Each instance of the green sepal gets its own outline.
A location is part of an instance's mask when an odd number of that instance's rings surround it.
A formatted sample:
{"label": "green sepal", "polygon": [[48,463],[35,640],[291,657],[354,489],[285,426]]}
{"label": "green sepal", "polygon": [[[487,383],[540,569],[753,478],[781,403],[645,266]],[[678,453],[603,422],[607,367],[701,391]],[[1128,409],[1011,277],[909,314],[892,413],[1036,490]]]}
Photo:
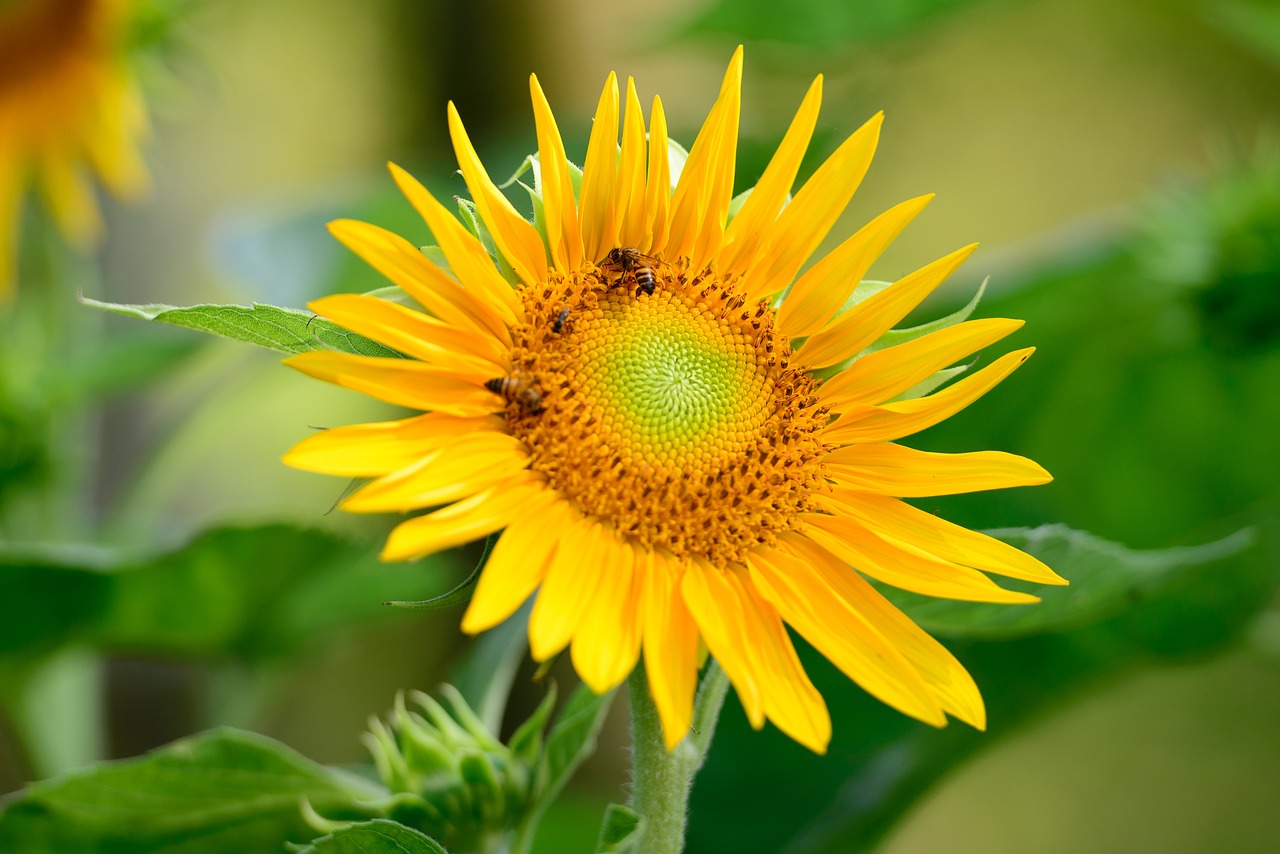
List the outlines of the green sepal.
{"label": "green sepal", "polygon": [[436,610],[464,602],[469,600],[485,564],[496,540],[496,535],[490,535],[486,540],[482,555],[466,578],[452,589],[438,596],[422,600],[396,600],[382,603],[392,607],[420,610]]}
{"label": "green sepal", "polygon": [[432,263],[440,269],[452,275],[452,268],[442,249],[438,246],[433,244],[425,245],[419,247],[419,251]]}
{"label": "green sepal", "polygon": [[553,681],[549,686],[546,696],[533,713],[514,733],[509,742],[509,748],[514,755],[532,764],[541,752],[545,727],[555,705],[557,694],[557,686]]}
{"label": "green sepal", "polygon": [[487,226],[478,213],[475,202],[461,197],[456,197],[460,219],[472,234],[477,237],[505,280],[514,286],[520,283],[519,277],[498,248]]}
{"label": "green sepal", "polygon": [[927,395],[945,383],[968,370],[976,363],[976,359],[966,364],[940,370],[888,401],[892,402],[916,399]]}
{"label": "green sepal", "polygon": [[930,322],[909,328],[890,330],[874,342],[860,355],[864,355],[913,340],[930,333],[951,327],[968,319],[976,308],[983,296],[990,278],[983,280],[975,294],[968,303],[956,312]]}
{"label": "green sepal", "polygon": [[672,191],[676,188],[689,156],[689,151],[676,141],[669,137],[667,142],[668,146],[668,163],[670,183]]}
{"label": "green sepal", "polygon": [[611,803],[606,809],[600,833],[595,850],[596,854],[639,854],[642,850],[643,837],[646,824],[645,818],[628,807]]}

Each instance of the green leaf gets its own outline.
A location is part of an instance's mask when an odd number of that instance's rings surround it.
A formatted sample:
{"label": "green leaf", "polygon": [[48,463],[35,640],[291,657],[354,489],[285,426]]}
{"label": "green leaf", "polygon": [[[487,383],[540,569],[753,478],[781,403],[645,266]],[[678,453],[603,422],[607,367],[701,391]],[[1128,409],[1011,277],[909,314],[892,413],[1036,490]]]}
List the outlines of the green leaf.
{"label": "green leaf", "polygon": [[517,851],[527,850],[543,812],[554,801],[581,763],[595,751],[599,731],[603,724],[615,692],[597,695],[584,685],[579,685],[564,706],[551,729],[539,764],[536,801],[523,820],[518,830]]}
{"label": "green leaf", "polygon": [[393,569],[377,561],[375,544],[341,539],[330,534],[280,525],[212,530],[175,551],[149,558],[133,558],[113,550],[69,546],[49,547],[0,544],[0,665],[26,663],[73,641],[107,650],[202,657],[236,656],[250,658],[279,657],[352,625],[392,615],[383,604],[388,598],[436,593],[447,581],[449,567],[458,567],[456,556],[445,555]]}
{"label": "green leaf", "polygon": [[630,808],[616,804],[610,804],[606,810],[599,839],[596,848],[596,854],[638,854],[642,849],[645,820]]}
{"label": "green leaf", "polygon": [[179,741],[137,759],[95,765],[31,786],[6,801],[0,814],[0,849],[9,854],[46,854],[53,851],[86,854],[126,851],[220,854],[231,851],[279,851],[287,840],[304,841],[312,836],[299,809],[303,799],[330,813],[346,809],[357,800],[386,794],[369,784],[347,778],[307,760],[280,743],[252,733],[223,728]]}
{"label": "green leaf", "polygon": [[256,303],[251,306],[205,304],[186,307],[179,307],[163,304],[133,305],[119,304],[81,298],[83,304],[122,315],[179,326],[257,345],[289,354],[296,354],[319,349],[329,349],[362,356],[401,357],[399,353],[347,330],[328,320],[304,311]]}
{"label": "green leaf", "polygon": [[317,839],[307,846],[297,849],[297,854],[449,854],[443,846],[418,831],[388,819],[374,819],[369,821],[352,824]]}
{"label": "green leaf", "polygon": [[1209,569],[1256,546],[1257,534],[1248,528],[1218,541],[1200,546],[1138,552],[1058,524],[1034,529],[1008,529],[988,532],[1041,560],[1071,582],[1070,586],[1056,587],[1001,580],[1001,585],[1040,595],[1041,603],[1011,606],[930,598],[885,587],[882,591],[928,632],[955,637],[1000,639],[1072,629],[1105,619],[1156,597],[1183,578],[1205,573]]}

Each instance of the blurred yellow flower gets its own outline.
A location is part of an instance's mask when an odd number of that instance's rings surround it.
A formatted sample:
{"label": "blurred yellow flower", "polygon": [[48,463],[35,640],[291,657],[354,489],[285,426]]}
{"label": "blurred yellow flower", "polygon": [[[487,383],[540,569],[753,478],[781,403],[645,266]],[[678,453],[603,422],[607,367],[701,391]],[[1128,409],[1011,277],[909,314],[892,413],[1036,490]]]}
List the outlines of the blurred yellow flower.
{"label": "blurred yellow flower", "polygon": [[125,35],[132,8],[131,0],[3,0],[0,4],[0,302],[12,291],[21,205],[28,186],[36,187],[67,240],[81,246],[93,243],[102,229],[91,178],[94,173],[116,195],[131,196],[146,188],[148,179],[138,149],[148,130],[147,112],[125,60]]}
{"label": "blurred yellow flower", "polygon": [[789,625],[868,692],[909,715],[941,727],[950,714],[981,729],[986,719],[978,689],[954,657],[892,605],[863,577],[931,596],[989,602],[1035,601],[995,585],[984,572],[1050,584],[1066,583],[1037,560],[1003,543],[936,518],[900,499],[1044,483],[1050,475],[1030,460],[997,452],[948,455],[915,451],[893,442],[959,412],[1019,366],[1032,351],[1011,352],[974,374],[925,397],[919,385],[1022,324],[1000,319],[963,322],[866,352],[971,254],[967,246],[867,296],[858,286],[873,261],[929,200],[913,199],[886,211],[803,273],[799,272],[848,203],[872,160],[882,118],[877,115],[849,137],[789,200],[790,191],[817,119],[822,80],[816,79],[773,159],[744,203],[732,206],[742,67],[740,49],[675,183],[662,104],[655,98],[647,127],[631,80],[622,103],[612,74],[601,96],[579,183],[537,78],[530,80],[539,151],[535,226],[519,215],[482,167],[452,104],[449,119],[454,147],[477,213],[478,238],[405,171],[393,166],[394,179],[430,227],[449,266],[443,270],[402,237],[373,225],[341,220],[330,227],[337,237],[421,304],[426,312],[368,295],[332,295],[310,305],[314,312],[403,353],[407,360],[310,351],[287,362],[309,375],[427,413],[402,420],[329,429],[299,443],[284,459],[298,469],[374,479],[342,502],[350,512],[401,512],[446,505],[401,523],[388,538],[383,559],[410,560],[500,531],[462,624],[472,634],[495,626],[538,590],[528,629],[532,654],[543,661],[569,647],[577,673],[597,693],[615,687],[635,667],[641,653],[669,748],[689,731],[702,645],[724,668],[756,728],[767,719],[812,750],[825,751],[831,727],[825,704],[803,671],[785,627]]}

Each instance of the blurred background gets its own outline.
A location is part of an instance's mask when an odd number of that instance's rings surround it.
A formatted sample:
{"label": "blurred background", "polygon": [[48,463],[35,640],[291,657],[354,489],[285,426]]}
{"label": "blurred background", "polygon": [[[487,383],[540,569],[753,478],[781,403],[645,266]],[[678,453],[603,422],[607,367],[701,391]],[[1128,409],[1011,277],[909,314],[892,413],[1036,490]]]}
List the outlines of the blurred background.
{"label": "blurred background", "polygon": [[[824,107],[802,177],[876,110],[887,114],[876,162],[834,235],[844,236],[895,202],[931,191],[939,197],[871,271],[891,280],[975,239],[983,247],[920,313],[929,318],[959,307],[990,277],[978,315],[1028,319],[1009,346],[1039,346],[1035,359],[975,407],[922,435],[915,445],[939,450],[1000,449],[1033,457],[1057,476],[1047,487],[926,502],[951,520],[982,528],[1062,523],[1136,550],[1170,550],[1253,529],[1254,546],[1086,626],[1014,640],[966,637],[948,643],[973,671],[992,708],[988,733],[929,732],[877,705],[815,655],[805,660],[836,715],[832,754],[820,760],[772,730],[753,734],[732,698],[692,804],[690,851],[855,850],[855,837],[888,852],[1264,851],[1280,833],[1280,616],[1272,590],[1279,563],[1272,537],[1280,496],[1280,5],[1268,0],[748,0],[614,2],[228,0],[188,5],[145,83],[156,115],[150,200],[109,210],[104,252],[79,273],[86,296],[126,303],[262,302],[299,307],[322,293],[380,288],[381,278],[327,237],[322,224],[339,216],[370,220],[426,244],[429,234],[387,179],[385,161],[402,163],[438,193],[464,193],[448,141],[444,105],[453,99],[493,176],[509,175],[535,146],[526,78],[536,71],[558,116],[571,158],[581,159],[599,87],[610,70],[635,77],[642,103],[661,93],[675,139],[691,143],[735,44],[747,45],[737,188],[754,185],[814,74],[826,75]],[[277,585],[232,616],[217,611],[202,641],[121,629],[43,638],[0,661],[10,700],[0,741],[0,791],[102,757],[130,756],[215,723],[264,731],[324,763],[361,761],[357,735],[402,687],[429,688],[446,678],[466,647],[455,610],[423,614],[379,609],[384,598],[419,598],[455,583],[478,557],[469,551],[420,568],[363,566],[356,579],[318,585],[308,571],[332,556],[280,527],[282,558],[241,570]],[[342,486],[280,466],[279,456],[314,427],[393,417],[387,408],[281,368],[274,353],[105,315],[91,318],[95,344],[75,358],[163,358],[164,373],[143,371],[74,416],[13,416],[4,486],[5,539],[83,542],[141,563],[217,528],[226,537],[276,524],[317,529],[360,556],[392,521],[328,513]],[[620,799],[627,767],[625,704],[617,703],[596,755],[549,818],[539,844],[545,852],[591,851],[603,805]],[[205,585],[147,607],[181,625],[187,606],[239,595]],[[23,507],[54,482],[74,507],[46,521]],[[857,819],[878,779],[897,795],[891,818]],[[509,722],[521,721],[542,693],[521,674]],[[364,608],[340,613],[331,603],[368,589]],[[75,452],[48,442],[70,428]],[[291,630],[261,628],[288,610]]]}

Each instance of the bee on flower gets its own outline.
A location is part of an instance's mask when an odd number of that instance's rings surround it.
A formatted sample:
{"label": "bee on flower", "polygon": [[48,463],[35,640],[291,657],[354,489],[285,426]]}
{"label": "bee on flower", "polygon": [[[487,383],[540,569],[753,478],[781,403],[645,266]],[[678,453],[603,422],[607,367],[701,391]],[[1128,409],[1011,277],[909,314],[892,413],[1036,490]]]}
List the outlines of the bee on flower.
{"label": "bee on flower", "polygon": [[[950,715],[981,729],[986,718],[978,688],[956,658],[885,599],[870,580],[931,596],[985,602],[1030,602],[1036,597],[999,587],[990,574],[1049,584],[1066,583],[1046,566],[1011,546],[923,512],[902,499],[1044,483],[1051,477],[1032,461],[1001,452],[926,454],[897,442],[964,409],[1021,365],[1032,350],[1016,350],[938,391],[918,392],[951,366],[1020,328],[1015,319],[966,320],[872,347],[969,257],[975,246],[960,248],[847,306],[874,261],[931,199],[926,195],[889,208],[801,273],[850,200],[873,159],[882,119],[878,114],[851,135],[793,195],[793,183],[817,121],[823,80],[815,80],[760,181],[731,218],[742,70],[740,48],[682,170],[673,182],[663,104],[656,97],[646,119],[632,80],[622,93],[610,74],[599,102],[578,188],[552,112],[536,78],[530,80],[538,149],[534,222],[525,219],[488,176],[452,104],[447,117],[457,158],[493,253],[406,171],[392,165],[393,178],[427,223],[449,264],[446,273],[403,237],[372,224],[333,222],[332,233],[420,304],[420,310],[367,295],[333,295],[310,304],[315,313],[405,354],[403,360],[311,351],[287,362],[307,374],[422,413],[405,419],[331,429],[301,441],[284,459],[299,469],[373,480],[341,502],[349,512],[403,513],[439,507],[398,524],[385,544],[383,559],[403,562],[500,532],[461,625],[471,634],[492,628],[536,594],[529,625],[532,655],[542,662],[567,649],[582,681],[601,694],[625,680],[641,659],[669,749],[689,732],[702,649],[722,666],[754,727],[770,721],[805,746],[822,753],[831,738],[831,719],[789,640],[788,625],[868,692],[910,716],[941,727]],[[536,408],[511,397],[536,377]]]}

